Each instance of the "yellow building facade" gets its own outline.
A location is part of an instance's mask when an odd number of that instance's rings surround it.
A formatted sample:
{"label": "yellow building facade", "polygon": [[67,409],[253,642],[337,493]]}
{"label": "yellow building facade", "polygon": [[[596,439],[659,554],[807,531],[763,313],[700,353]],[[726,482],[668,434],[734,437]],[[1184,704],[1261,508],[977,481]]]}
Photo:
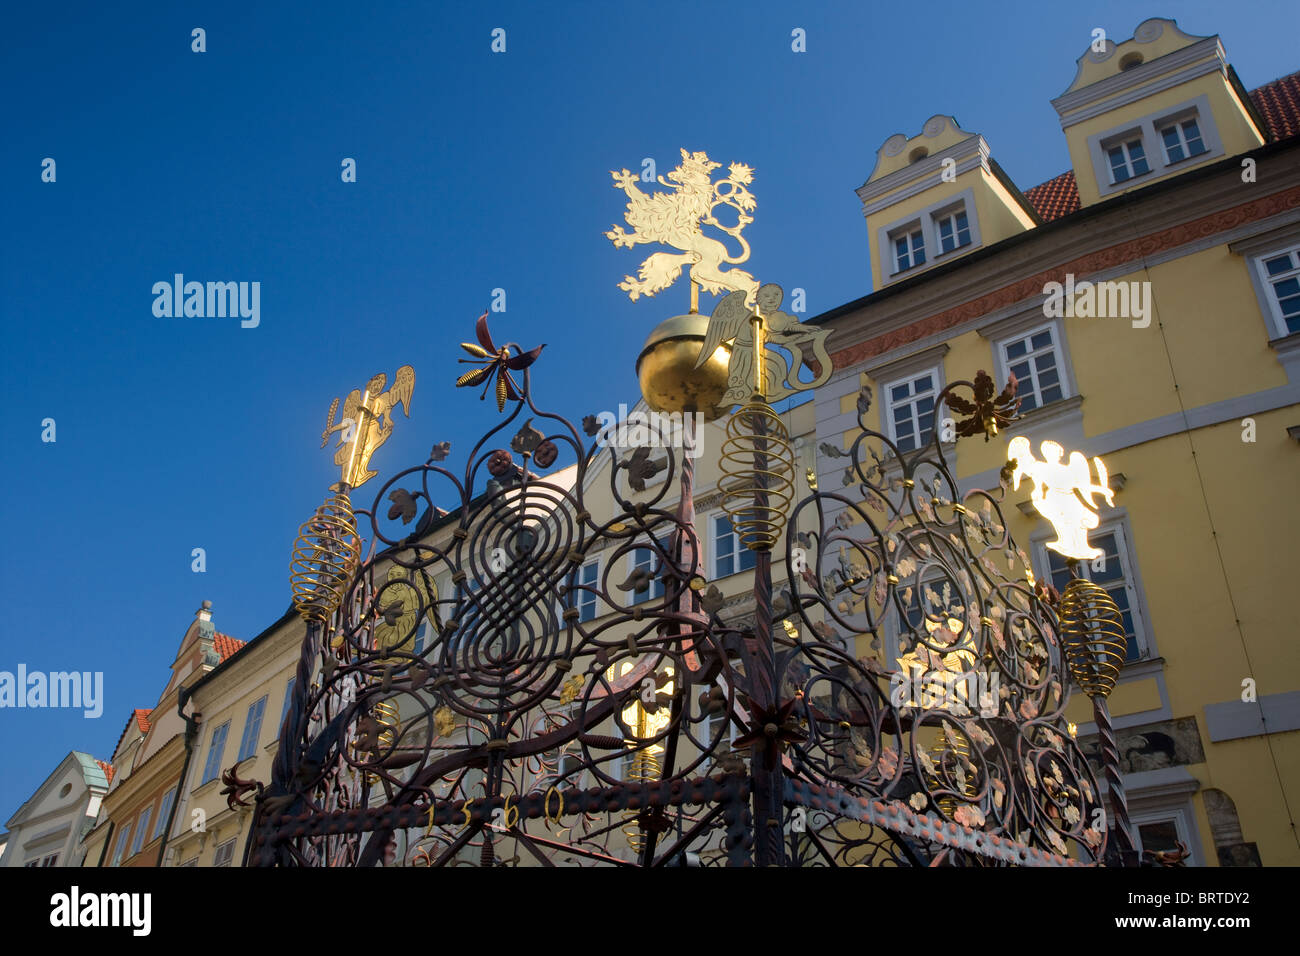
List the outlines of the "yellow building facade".
{"label": "yellow building facade", "polygon": [[[1129,808],[1144,848],[1166,850],[1183,843],[1197,865],[1300,864],[1300,845],[1288,808],[1300,804],[1300,658],[1289,648],[1290,555],[1300,534],[1300,507],[1293,501],[1300,421],[1300,150],[1295,112],[1300,77],[1293,75],[1250,94],[1242,88],[1217,37],[1190,37],[1171,20],[1152,19],[1121,44],[1108,40],[1085,51],[1067,91],[1055,100],[1073,169],[1022,194],[998,167],[985,140],[940,114],[916,135],[896,134],[882,144],[875,169],[860,190],[877,292],[811,320],[833,328],[834,378],[817,394],[817,440],[843,449],[856,433],[856,401],[864,385],[874,393],[867,423],[888,436],[903,456],[938,435],[964,488],[997,486],[1011,436],[1026,436],[1036,456],[1045,439],[1106,461],[1116,497],[1089,540],[1106,553],[1081,571],[1112,594],[1123,613],[1129,656],[1110,703],[1118,730]],[[1015,374],[1024,418],[992,442],[950,444],[953,411],[934,402],[944,385],[987,369],[1000,387]],[[1045,547],[1051,529],[1031,510],[1025,485],[1012,494],[1011,533],[1030,552],[1035,577],[1063,589],[1069,574],[1061,557]],[[1095,755],[1095,733],[1088,699],[1076,689],[1068,714]],[[821,480],[830,483],[844,467],[833,453],[820,456]]]}
{"label": "yellow building facade", "polygon": [[184,634],[171,667],[171,675],[154,708],[133,710],[110,760],[109,789],[102,801],[95,825],[83,838],[84,866],[158,866],[177,810],[176,801],[188,765],[189,737],[194,728],[178,713],[178,703],[184,686],[236,654],[245,643],[215,630],[211,615],[211,602],[205,601]]}

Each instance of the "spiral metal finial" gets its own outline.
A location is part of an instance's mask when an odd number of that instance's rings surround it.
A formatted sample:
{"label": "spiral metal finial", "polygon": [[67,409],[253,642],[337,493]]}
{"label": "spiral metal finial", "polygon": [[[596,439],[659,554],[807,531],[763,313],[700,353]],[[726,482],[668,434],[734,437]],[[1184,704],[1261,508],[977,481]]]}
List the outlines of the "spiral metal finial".
{"label": "spiral metal finial", "polygon": [[1060,598],[1059,617],[1064,647],[1070,670],[1076,682],[1091,698],[1108,697],[1114,686],[1126,658],[1127,642],[1120,611],[1106,590],[1088,580],[1073,578]]}
{"label": "spiral metal finial", "polygon": [[1125,864],[1131,864],[1135,858],[1135,847],[1120,764],[1120,749],[1106,701],[1115,684],[1126,657],[1127,644],[1121,612],[1106,590],[1091,582],[1075,576],[1062,594],[1059,606],[1059,617],[1066,658],[1075,681],[1092,700],[1101,759],[1109,790],[1115,844]]}
{"label": "spiral metal finial", "polygon": [[350,500],[345,491],[340,491],[325,501],[301,527],[292,552],[290,577],[295,608],[305,621],[325,623],[338,607],[359,561],[361,545]]}
{"label": "spiral metal finial", "polygon": [[786,426],[772,407],[763,401],[753,400],[736,411],[727,423],[720,464],[723,474],[718,486],[723,495],[722,504],[742,545],[755,551],[770,551],[781,536],[794,495],[794,455]]}
{"label": "spiral metal finial", "polygon": [[[941,769],[947,759],[955,760],[958,766],[965,768],[970,766],[971,742],[966,735],[958,731],[953,731],[951,736],[933,748],[930,753],[934,768],[933,772],[927,771],[925,775],[926,782],[933,791],[944,787]],[[978,792],[978,775],[972,771],[964,773],[964,782],[962,792],[967,801],[973,800]],[[960,805],[959,801],[952,796],[941,796],[935,800],[942,814],[951,819]]]}

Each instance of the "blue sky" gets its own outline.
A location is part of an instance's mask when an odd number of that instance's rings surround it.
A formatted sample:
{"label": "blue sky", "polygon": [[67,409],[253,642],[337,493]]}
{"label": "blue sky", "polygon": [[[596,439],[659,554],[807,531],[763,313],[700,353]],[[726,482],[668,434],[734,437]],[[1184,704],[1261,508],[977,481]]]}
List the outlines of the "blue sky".
{"label": "blue sky", "polygon": [[[601,235],[623,215],[608,172],[655,158],[660,174],[675,166],[680,146],[755,168],[752,271],[761,279],[804,288],[813,315],[870,292],[865,231],[854,189],[866,179],[882,141],[942,111],[988,139],[997,160],[1023,190],[1069,168],[1064,139],[1049,101],[1065,89],[1095,26],[1123,41],[1146,16],[1173,16],[1187,33],[1218,33],[1248,89],[1299,68],[1293,3],[1081,4],[785,4],[340,4],[326,1],[308,7],[160,4],[19,6],[8,11],[1,44],[0,307],[4,330],[3,494],[5,523],[0,669],[103,671],[106,708],[97,721],[73,711],[0,710],[0,822],[8,817],[72,748],[108,758],[132,708],[154,705],[181,637],[201,599],[213,600],[217,629],[248,640],[274,621],[288,605],[287,561],[294,534],[338,475],[318,440],[332,398],[409,362],[418,374],[411,415],[373,461],[381,476],[424,459],[434,441],[450,440],[454,461],[498,415],[475,391],[451,389],[459,348],[496,287],[506,289],[506,311],[491,320],[497,339],[550,345],[534,370],[538,401],[574,418],[636,400],[633,360],[650,328],[687,307],[686,283],[632,304],[615,285],[650,249],[617,250]],[[155,318],[151,287],[179,272],[194,280],[261,282],[260,326],[244,330],[237,319]],[[343,157],[357,160],[357,183],[340,182]],[[191,28],[206,29],[207,53],[191,52]],[[506,29],[506,53],[489,51],[494,27]],[[56,159],[57,182],[40,182],[43,158]],[[791,52],[792,29],[806,30],[807,53]],[[42,419],[56,419],[57,442],[41,442]],[[191,572],[194,547],[206,549],[207,573]]]}

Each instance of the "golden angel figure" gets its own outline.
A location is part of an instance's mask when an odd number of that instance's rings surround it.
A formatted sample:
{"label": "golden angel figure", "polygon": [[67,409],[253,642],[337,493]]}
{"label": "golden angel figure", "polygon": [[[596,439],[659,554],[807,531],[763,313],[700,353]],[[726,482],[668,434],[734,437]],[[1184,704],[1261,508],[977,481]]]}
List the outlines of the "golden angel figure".
{"label": "golden angel figure", "polygon": [[[719,300],[710,318],[697,366],[704,364],[721,344],[732,342],[728,387],[721,404],[743,404],[751,399],[755,385],[753,345],[754,339],[753,317],[757,314],[763,318],[765,347],[763,353],[763,391],[766,401],[778,401],[796,392],[820,386],[828,380],[833,370],[825,344],[830,329],[801,323],[795,316],[780,310],[785,295],[779,285],[769,282],[758,289],[755,296],[757,313],[746,304],[746,292],[733,292]],[[811,381],[801,381],[798,374],[805,364],[816,373]],[[789,353],[789,358],[772,348],[779,347]],[[812,352],[810,358],[803,355],[806,347]]]}
{"label": "golden angel figure", "polygon": [[377,374],[368,382],[364,392],[354,389],[344,401],[342,417],[336,425],[334,417],[339,405],[337,397],[331,405],[326,428],[322,435],[322,449],[326,445],[331,434],[339,432],[334,463],[343,469],[341,484],[356,489],[378,473],[368,470],[370,456],[390,438],[393,426],[392,409],[400,403],[407,417],[415,381],[414,369],[408,365],[397,370],[393,387],[385,393],[387,378],[384,373]]}
{"label": "golden angel figure", "polygon": [[1100,481],[1094,484],[1088,460],[1078,451],[1072,452],[1066,462],[1060,462],[1064,449],[1054,441],[1043,441],[1040,446],[1044,460],[1034,459],[1029,440],[1021,435],[1010,440],[1008,457],[1016,462],[1012,475],[1014,489],[1018,489],[1022,476],[1034,480],[1031,500],[1038,513],[1053,525],[1058,539],[1047,542],[1046,546],[1069,558],[1092,560],[1102,556],[1102,551],[1089,545],[1086,534],[1100,525],[1096,496],[1100,495],[1113,508],[1113,493],[1109,487],[1106,467],[1099,457],[1092,458]]}

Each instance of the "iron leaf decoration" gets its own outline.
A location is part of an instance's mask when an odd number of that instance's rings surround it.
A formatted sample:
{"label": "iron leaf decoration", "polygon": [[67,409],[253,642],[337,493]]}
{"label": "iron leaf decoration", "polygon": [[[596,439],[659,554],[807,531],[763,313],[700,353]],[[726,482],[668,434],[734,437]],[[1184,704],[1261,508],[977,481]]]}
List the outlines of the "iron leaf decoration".
{"label": "iron leaf decoration", "polygon": [[950,393],[946,399],[948,405],[955,413],[970,416],[956,423],[956,437],[967,437],[983,432],[986,442],[997,434],[998,427],[1007,425],[1015,420],[1020,406],[1020,400],[1016,398],[1017,380],[1014,373],[1009,373],[1006,387],[995,396],[995,384],[992,378],[982,369],[977,372],[973,385],[974,403]]}

